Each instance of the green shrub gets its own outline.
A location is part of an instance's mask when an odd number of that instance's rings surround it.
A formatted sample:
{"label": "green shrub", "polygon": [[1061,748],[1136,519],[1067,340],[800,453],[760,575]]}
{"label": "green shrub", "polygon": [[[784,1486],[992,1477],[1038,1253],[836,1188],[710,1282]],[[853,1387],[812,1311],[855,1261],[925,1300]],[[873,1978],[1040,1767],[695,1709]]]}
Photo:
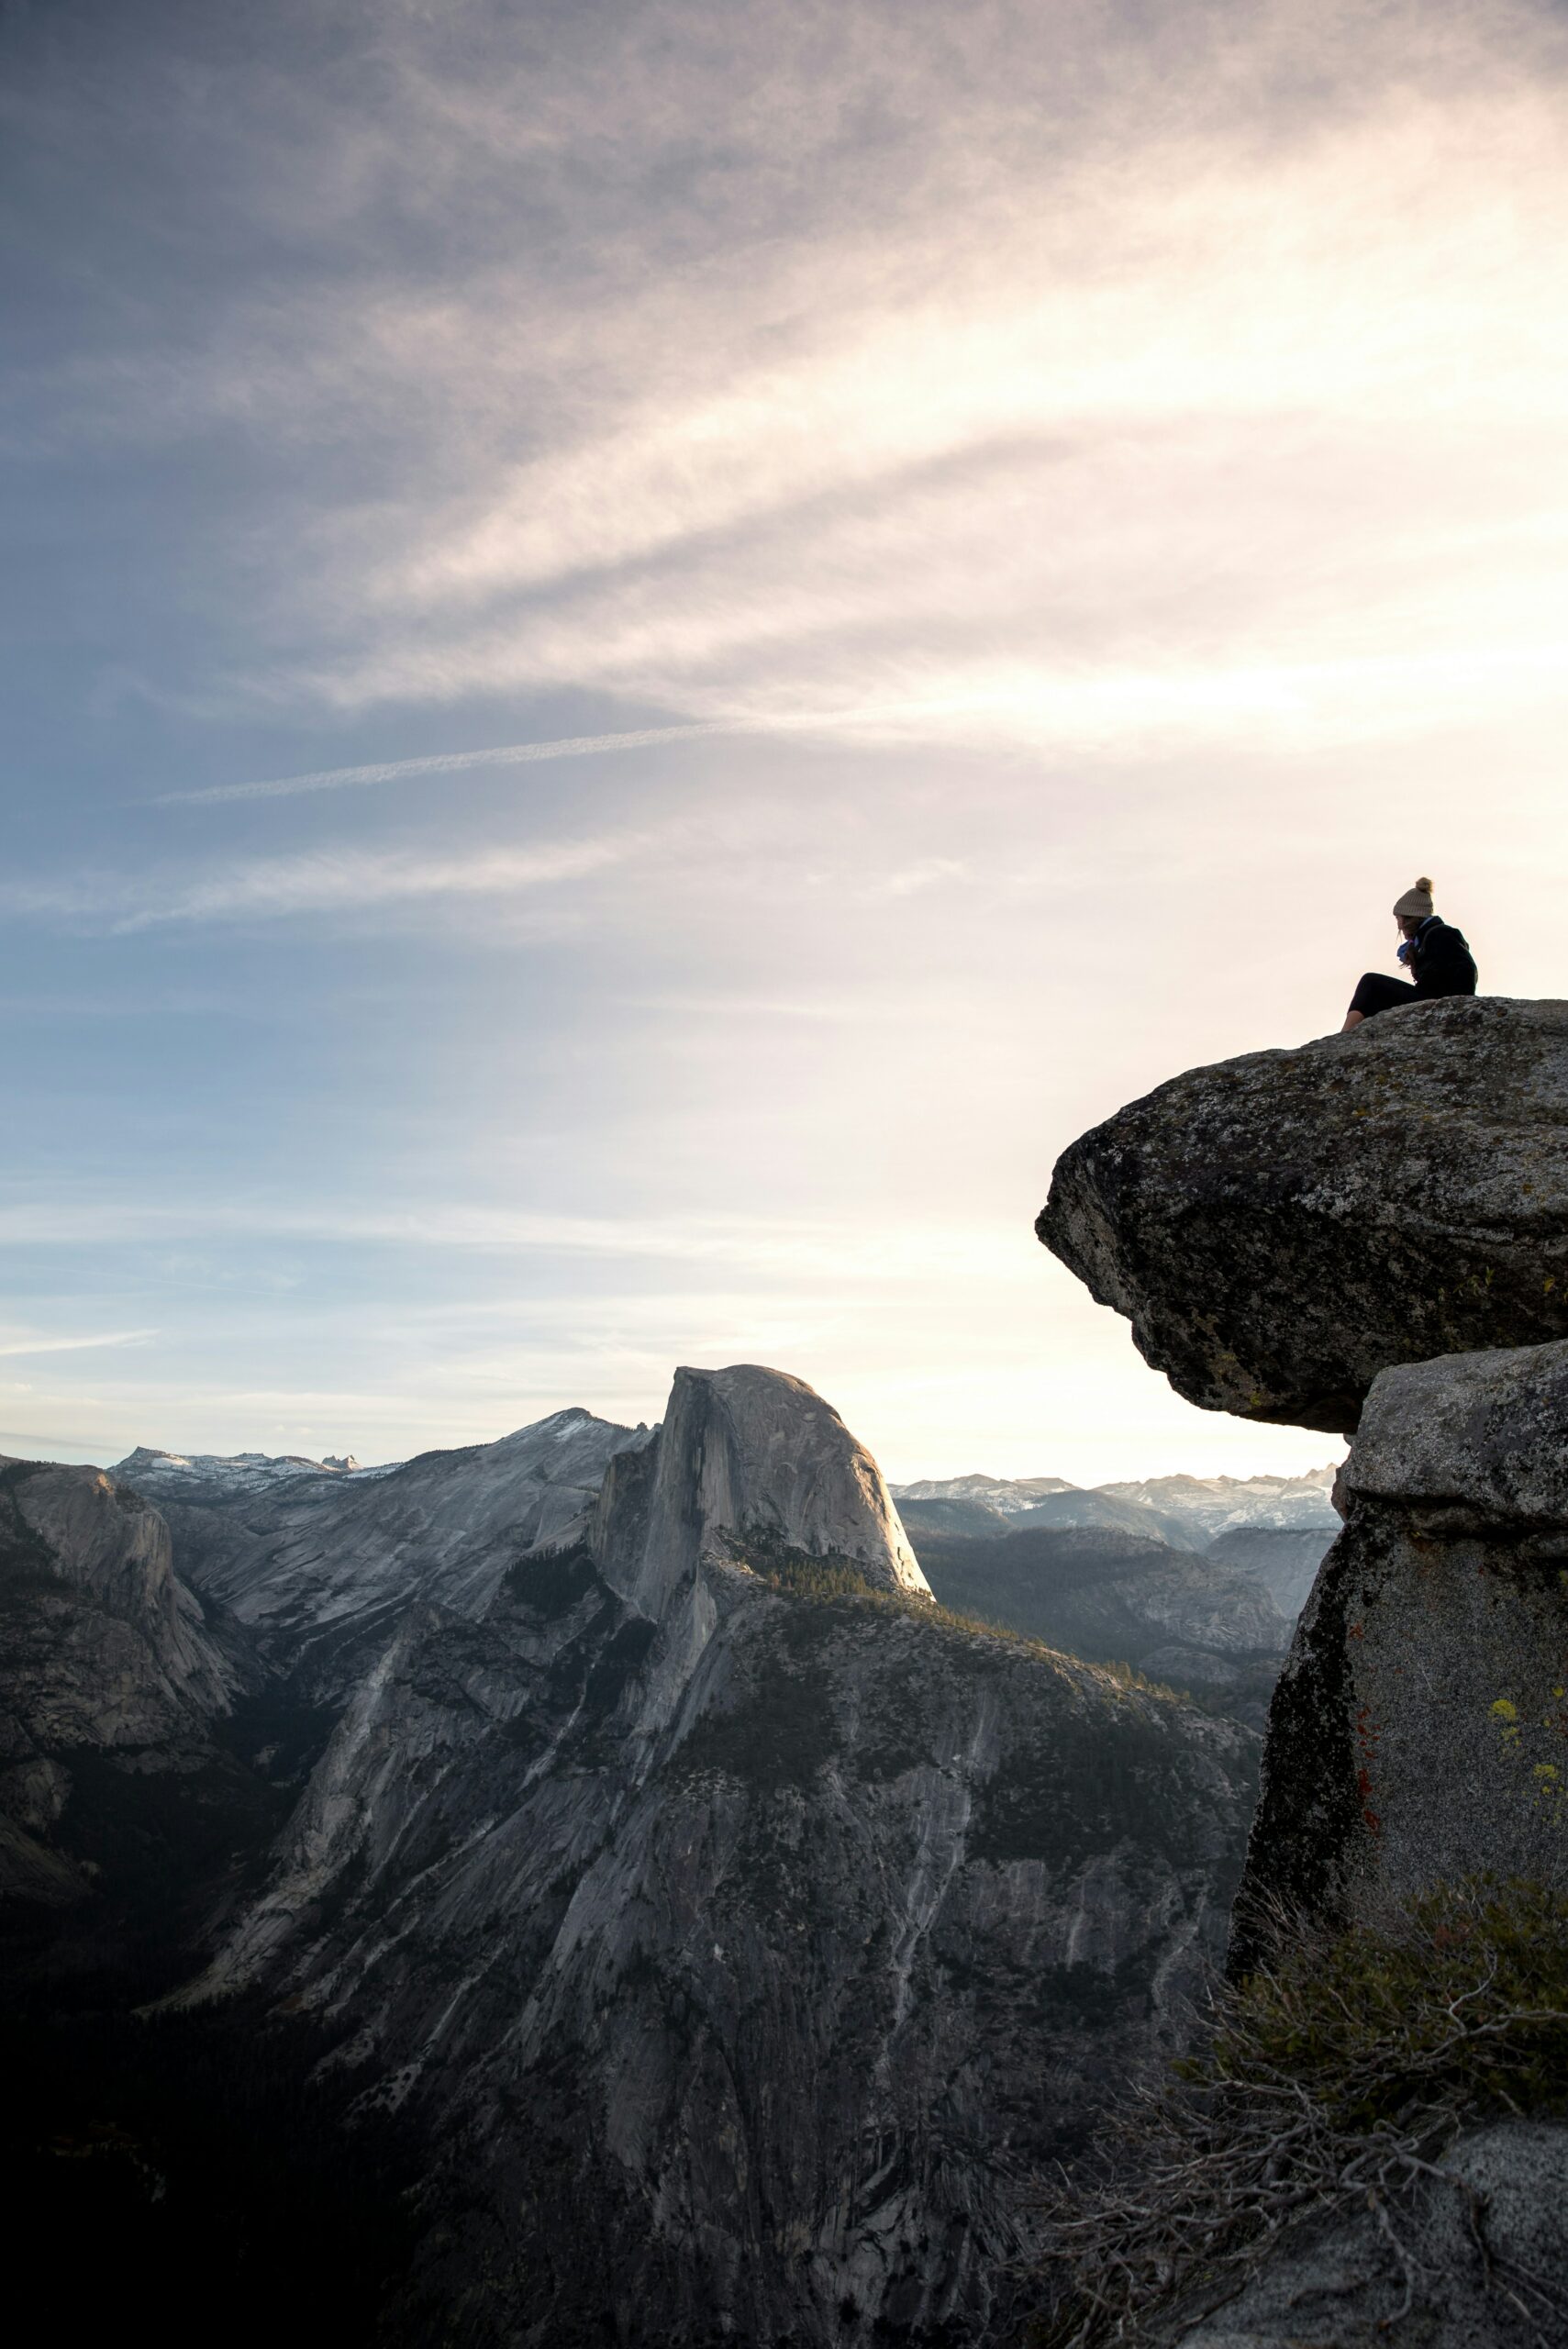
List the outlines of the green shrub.
{"label": "green shrub", "polygon": [[1532,1881],[1480,1881],[1444,1888],[1404,1904],[1380,1925],[1299,1942],[1279,1965],[1251,1976],[1224,2010],[1206,2064],[1218,2081],[1247,2082],[1261,2060],[1288,2074],[1340,2128],[1353,2132],[1398,2119],[1437,2095],[1470,2119],[1505,2113],[1568,2114],[1568,1894]]}

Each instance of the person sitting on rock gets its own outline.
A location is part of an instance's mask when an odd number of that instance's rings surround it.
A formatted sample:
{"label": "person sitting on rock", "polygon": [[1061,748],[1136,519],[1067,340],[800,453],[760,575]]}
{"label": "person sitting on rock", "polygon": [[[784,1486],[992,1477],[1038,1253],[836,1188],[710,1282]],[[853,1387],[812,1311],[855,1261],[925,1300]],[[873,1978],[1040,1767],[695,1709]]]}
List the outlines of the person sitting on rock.
{"label": "person sitting on rock", "polygon": [[1399,1005],[1476,993],[1477,968],[1462,931],[1441,920],[1433,911],[1432,881],[1424,875],[1397,899],[1392,910],[1403,940],[1396,957],[1413,974],[1409,981],[1381,973],[1365,973],[1356,986],[1341,1033],[1355,1029],[1367,1018]]}

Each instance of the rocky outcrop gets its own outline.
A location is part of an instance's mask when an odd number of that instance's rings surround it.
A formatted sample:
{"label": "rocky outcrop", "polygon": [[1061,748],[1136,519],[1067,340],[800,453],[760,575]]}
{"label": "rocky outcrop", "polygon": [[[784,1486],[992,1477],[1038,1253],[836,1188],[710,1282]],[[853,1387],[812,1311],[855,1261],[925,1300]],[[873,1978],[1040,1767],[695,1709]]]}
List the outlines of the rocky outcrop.
{"label": "rocky outcrop", "polygon": [[1140,1350],[1191,1402],[1249,1418],[1350,1432],[1378,1372],[1445,1353],[1541,1343],[1568,1337],[1568,1004],[1460,998],[1401,1009],[1293,1052],[1262,1052],[1182,1075],[1080,1139],[1059,1160],[1038,1233],[1100,1300],[1129,1318]]}
{"label": "rocky outcrop", "polygon": [[156,1511],[96,1469],[0,1460],[0,1900],[49,1903],[86,1898],[92,1882],[79,1864],[88,1854],[68,1816],[86,1772],[135,1806],[137,1786],[171,1776],[197,1775],[214,1760],[212,1723],[229,1709],[242,1675],[214,1635],[199,1603],[173,1574],[169,1531]]}
{"label": "rocky outcrop", "polygon": [[1568,2278],[1568,2127],[1506,2121],[1465,2132],[1402,2199],[1396,2217],[1371,2208],[1294,2230],[1283,2239],[1278,2254],[1218,2314],[1160,2333],[1173,2349],[1364,2349],[1404,2334],[1425,2349],[1539,2349],[1562,2338],[1564,2278]]}
{"label": "rocky outcrop", "polygon": [[[1346,1524],[1321,1564],[1273,1705],[1262,1798],[1237,1924],[1236,1964],[1246,1965],[1265,1913],[1277,1905],[1329,1919],[1374,1915],[1386,1901],[1486,1869],[1555,1883],[1568,1863],[1568,1006],[1473,999],[1418,1007],[1296,1052],[1261,1054],[1183,1076],[1083,1138],[1059,1162],[1040,1231],[1101,1297],[1131,1315],[1140,1345],[1192,1399],[1251,1416],[1357,1427],[1335,1494]],[[1487,1348],[1493,1333],[1529,1342]]]}
{"label": "rocky outcrop", "polygon": [[[1356,1927],[1368,1952],[1399,1948],[1418,1899],[1430,1916],[1485,1889],[1505,1916],[1568,1892],[1568,1004],[1474,1000],[1397,1010],[1345,1037],[1191,1073],[1086,1135],[1060,1162],[1039,1232],[1102,1299],[1130,1316],[1140,1349],[1192,1401],[1247,1416],[1354,1431],[1334,1496],[1344,1524],[1320,1564],[1270,1710],[1262,1788],[1229,1950],[1244,2011],[1262,2012],[1278,1991],[1247,1982],[1262,1963],[1288,1967]],[[1318,2217],[1284,2224],[1248,2281],[1218,2312],[1154,2327],[1173,2349],[1340,2349],[1406,2329],[1434,2349],[1507,2349],[1562,2338],[1568,2253],[1562,2215],[1568,2142],[1551,2080],[1510,2092],[1502,2068],[1440,2107],[1429,2048],[1384,2105],[1368,2104],[1389,2143],[1406,2128],[1411,2160]],[[1337,1997],[1339,2023],[1365,2031],[1370,2071],[1385,2028],[1375,1987]],[[1281,2217],[1315,2196],[1295,2188],[1287,2127],[1269,2156]],[[1273,2076],[1312,2103],[1281,2040]]]}
{"label": "rocky outcrop", "polygon": [[650,2343],[980,2339],[1003,2330],[1036,2221],[1038,2165],[1083,2147],[1111,2089],[1183,2042],[1189,1998],[1219,1939],[1249,1803],[1254,1742],[1246,1731],[1065,1657],[956,1626],[929,1601],[874,1464],[818,1397],[778,1373],[680,1373],[657,1441],[617,1453],[594,1508],[517,1557],[482,1606],[416,1605],[352,1695],[261,1887],[193,1995],[209,2002],[239,1991],[330,2027],[373,2099],[395,2104],[432,2149],[423,2256],[397,2338],[428,2339],[430,2307],[461,2291],[466,2339],[528,2345],[594,2337]]}
{"label": "rocky outcrop", "polygon": [[606,1579],[643,1613],[660,1614],[670,1594],[706,1559],[784,1555],[850,1568],[873,1587],[909,1595],[930,1596],[879,1468],[831,1407],[797,1378],[757,1366],[740,1365],[718,1372],[677,1369],[662,1432],[648,1463],[628,1464],[607,1477],[584,1537]]}
{"label": "rocky outcrop", "polygon": [[1568,1343],[1450,1357],[1386,1372],[1374,1382],[1339,1489],[1346,1527],[1323,1564],[1273,1704],[1260,1809],[1252,1837],[1236,1963],[1248,1962],[1257,1917],[1273,1901],[1333,1920],[1374,1914],[1386,1899],[1485,1872],[1568,1885]]}

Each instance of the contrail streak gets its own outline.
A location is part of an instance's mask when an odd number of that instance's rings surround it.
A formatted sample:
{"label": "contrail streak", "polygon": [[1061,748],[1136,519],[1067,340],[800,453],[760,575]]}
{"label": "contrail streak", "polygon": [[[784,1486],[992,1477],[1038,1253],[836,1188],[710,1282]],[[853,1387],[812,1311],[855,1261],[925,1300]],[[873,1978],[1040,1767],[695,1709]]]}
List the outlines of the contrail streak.
{"label": "contrail streak", "polygon": [[483,750],[436,753],[426,756],[158,795],[150,804],[204,804],[282,796],[342,788],[363,787],[418,775],[456,773],[494,765],[515,765],[607,752],[622,751],[719,734],[762,730],[743,721],[718,720],[501,746]]}

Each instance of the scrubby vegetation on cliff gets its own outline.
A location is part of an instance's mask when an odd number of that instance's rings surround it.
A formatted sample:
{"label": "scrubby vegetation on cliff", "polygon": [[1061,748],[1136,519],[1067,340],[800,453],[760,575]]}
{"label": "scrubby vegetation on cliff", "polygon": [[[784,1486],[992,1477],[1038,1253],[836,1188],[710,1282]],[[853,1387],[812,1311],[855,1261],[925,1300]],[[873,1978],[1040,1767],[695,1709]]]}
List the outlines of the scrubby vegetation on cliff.
{"label": "scrubby vegetation on cliff", "polygon": [[1289,2227],[1357,2208],[1369,2209],[1402,2272],[1407,2308],[1418,2278],[1401,2229],[1401,2206],[1423,2182],[1452,2192],[1455,2223],[1472,2232],[1496,2285],[1534,2331],[1568,2321],[1568,2286],[1491,2259],[1475,2199],[1439,2165],[1462,2130],[1493,2118],[1568,2118],[1568,1895],[1530,1882],[1479,1879],[1429,1894],[1336,1935],[1280,1918],[1276,1958],[1218,1997],[1207,2046],[1128,2105],[1106,2141],[1104,2182],[1069,2181],[1053,2199],[1048,2225],[1050,2313],[1037,2330],[1042,2349],[1084,2349],[1157,2337],[1161,2320],[1179,2313],[1186,2322],[1235,2299]]}
{"label": "scrubby vegetation on cliff", "polygon": [[[782,1596],[822,1604],[851,1599],[944,1629],[1018,1648],[1055,1663],[1068,1651],[1014,1626],[944,1605],[940,1600],[888,1590],[873,1584],[853,1560],[834,1556],[815,1556],[782,1542],[766,1529],[749,1528],[744,1535],[732,1538],[727,1545],[733,1559]],[[1185,1694],[1152,1679],[1121,1659],[1106,1660],[1088,1658],[1097,1675],[1119,1686],[1171,1701],[1192,1701]]]}

